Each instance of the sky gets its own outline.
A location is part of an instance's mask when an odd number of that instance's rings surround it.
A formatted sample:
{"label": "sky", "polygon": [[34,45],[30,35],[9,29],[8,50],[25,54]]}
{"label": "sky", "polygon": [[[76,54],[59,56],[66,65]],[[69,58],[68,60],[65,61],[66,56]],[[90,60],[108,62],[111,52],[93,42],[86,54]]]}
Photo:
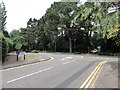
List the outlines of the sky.
{"label": "sky", "polygon": [[[48,7],[49,8],[53,2],[59,1],[61,0],[2,0],[5,4],[7,12],[7,17],[6,22],[7,22],[6,26],[6,30],[9,32],[10,32],[14,29],[18,29],[22,27],[23,28],[25,28],[27,26],[27,22],[29,19],[30,18],[34,18],[38,19],[42,17],[45,13]],[[86,0],[81,0],[84,1]]]}

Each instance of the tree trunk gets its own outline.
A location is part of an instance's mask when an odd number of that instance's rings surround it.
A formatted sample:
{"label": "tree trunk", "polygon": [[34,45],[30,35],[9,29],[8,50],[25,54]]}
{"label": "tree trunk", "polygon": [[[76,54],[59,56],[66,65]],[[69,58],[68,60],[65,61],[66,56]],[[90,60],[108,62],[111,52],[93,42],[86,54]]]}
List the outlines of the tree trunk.
{"label": "tree trunk", "polygon": [[18,60],[18,53],[17,55],[17,62]]}
{"label": "tree trunk", "polygon": [[26,57],[24,53],[24,61]]}
{"label": "tree trunk", "polygon": [[88,53],[90,53],[91,45],[92,41],[91,43],[91,38],[92,30],[91,32],[88,28],[89,33],[88,31]]}
{"label": "tree trunk", "polygon": [[72,39],[69,35],[69,52],[72,53]]}
{"label": "tree trunk", "polygon": [[19,56],[20,51],[18,51],[20,50],[16,51],[17,57],[17,62],[19,59],[18,54]]}
{"label": "tree trunk", "polygon": [[74,53],[76,50],[76,46],[75,48],[76,44],[76,39],[74,39]]}
{"label": "tree trunk", "polygon": [[55,41],[55,49],[54,49],[56,53],[57,43]]}

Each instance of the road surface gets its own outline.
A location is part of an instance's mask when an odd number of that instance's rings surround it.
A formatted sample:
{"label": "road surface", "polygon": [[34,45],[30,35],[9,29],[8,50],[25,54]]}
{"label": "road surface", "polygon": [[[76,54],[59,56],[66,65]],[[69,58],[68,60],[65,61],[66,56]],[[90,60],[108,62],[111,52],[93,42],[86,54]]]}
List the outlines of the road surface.
{"label": "road surface", "polygon": [[[5,70],[2,71],[2,88],[77,88],[84,87],[85,82],[90,76],[92,72],[94,73],[96,72],[93,72],[97,66],[100,67],[98,71],[100,72],[95,74],[101,74],[101,72],[105,71],[107,69],[102,69],[106,64],[106,61],[110,62],[108,61],[114,60],[114,62],[117,62],[117,58],[113,57],[98,56],[92,55],[76,55],[72,54],[54,53],[40,53],[48,56],[52,58],[48,61],[40,63],[42,62],[25,66],[14,68],[9,69]],[[99,82],[97,83],[99,84],[101,80],[97,81],[99,77],[98,75],[97,77],[96,75],[96,80],[93,80],[94,82],[91,82],[92,87],[96,88],[98,86],[95,82]],[[116,83],[113,87],[117,88],[117,81],[113,82]],[[101,67],[97,65],[102,65]],[[88,80],[90,83],[91,78],[90,80]],[[103,77],[102,75],[100,76],[102,77]],[[103,62],[104,60],[105,62]],[[91,75],[93,76],[95,75]],[[110,83],[109,81],[108,83]],[[116,64],[117,66],[117,63]],[[111,79],[112,81],[112,78]],[[109,86],[108,87],[109,89]]]}

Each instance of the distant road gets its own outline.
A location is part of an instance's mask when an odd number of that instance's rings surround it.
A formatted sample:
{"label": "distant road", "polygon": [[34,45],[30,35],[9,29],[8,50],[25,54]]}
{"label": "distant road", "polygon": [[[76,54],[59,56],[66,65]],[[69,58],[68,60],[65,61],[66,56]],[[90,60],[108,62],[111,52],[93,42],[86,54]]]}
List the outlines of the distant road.
{"label": "distant road", "polygon": [[[117,58],[111,57],[100,56],[90,55],[76,55],[72,54],[54,53],[42,53],[40,54],[46,55],[50,57],[52,57],[51,60],[44,62],[30,65],[21,67],[13,68],[15,69],[10,69],[2,71],[2,87],[5,88],[79,88],[82,86],[84,87],[85,85],[95,87],[95,82],[94,77],[97,81],[98,76],[93,75],[90,73],[94,73],[99,74],[105,70],[107,69],[102,69],[106,64],[107,63],[103,61],[117,60]],[[89,80],[88,78],[89,76],[90,78]],[[113,82],[116,83],[117,85],[117,82]],[[92,78],[90,76],[91,74]],[[87,80],[87,78],[88,79],[88,83]],[[100,83],[99,81],[98,85]],[[97,83],[96,86],[98,86]],[[96,72],[95,70],[96,67]],[[86,81],[87,83],[85,83]],[[110,83],[109,81],[108,83]]]}

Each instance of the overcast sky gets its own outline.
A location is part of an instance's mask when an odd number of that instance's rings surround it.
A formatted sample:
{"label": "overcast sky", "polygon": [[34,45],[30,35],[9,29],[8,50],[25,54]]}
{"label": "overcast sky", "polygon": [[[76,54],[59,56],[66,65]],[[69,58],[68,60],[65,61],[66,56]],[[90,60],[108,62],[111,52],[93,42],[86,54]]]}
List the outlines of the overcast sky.
{"label": "overcast sky", "polygon": [[[6,22],[7,22],[6,26],[6,30],[9,32],[10,32],[14,29],[18,29],[22,27],[25,28],[27,24],[27,22],[29,19],[30,18],[34,18],[38,19],[42,17],[45,13],[46,10],[48,10],[46,9],[50,7],[52,3],[56,1],[61,1],[59,0],[3,0],[3,1],[5,4],[7,12],[7,17]],[[81,0],[84,1],[86,0]]]}

